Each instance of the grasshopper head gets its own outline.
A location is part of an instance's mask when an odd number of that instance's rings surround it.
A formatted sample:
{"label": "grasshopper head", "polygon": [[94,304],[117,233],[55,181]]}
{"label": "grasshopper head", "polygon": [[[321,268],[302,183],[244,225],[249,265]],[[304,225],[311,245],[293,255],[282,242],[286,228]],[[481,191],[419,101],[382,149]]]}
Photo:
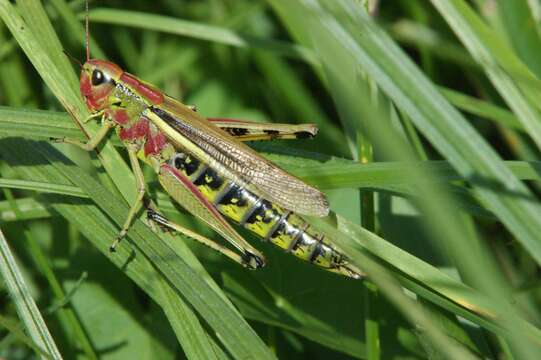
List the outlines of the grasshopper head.
{"label": "grasshopper head", "polygon": [[89,60],[83,65],[80,76],[80,89],[81,93],[85,99],[88,109],[92,112],[97,112],[109,106],[108,102],[109,96],[114,89],[116,84],[123,72],[123,70],[118,66],[108,61],[91,59]]}

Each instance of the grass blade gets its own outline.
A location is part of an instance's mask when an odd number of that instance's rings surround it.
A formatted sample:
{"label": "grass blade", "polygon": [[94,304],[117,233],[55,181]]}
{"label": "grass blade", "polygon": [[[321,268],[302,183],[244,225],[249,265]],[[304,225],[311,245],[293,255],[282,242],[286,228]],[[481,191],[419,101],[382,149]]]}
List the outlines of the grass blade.
{"label": "grass blade", "polygon": [[502,97],[517,116],[528,133],[541,150],[541,115],[535,105],[539,95],[539,82],[525,65],[515,56],[513,51],[506,46],[504,41],[497,36],[473,11],[464,1],[433,0],[432,3],[453,29],[476,61],[484,68],[485,72]]}
{"label": "grass blade", "polygon": [[11,188],[25,190],[31,190],[39,192],[48,193],[53,193],[85,198],[89,198],[86,194],[78,188],[73,186],[67,185],[46,183],[42,182],[31,181],[12,179],[5,179],[1,178],[0,181],[0,187]]}
{"label": "grass blade", "polygon": [[[534,196],[510,171],[498,155],[455,108],[448,103],[434,86],[388,36],[379,29],[363,14],[354,18],[350,17],[351,21],[363,28],[363,36],[356,36],[334,19],[322,18],[322,22],[336,42],[347,51],[356,64],[372,76],[381,88],[411,119],[417,127],[452,165],[464,179],[471,182],[478,196],[530,252],[531,256],[541,263],[541,242],[538,237],[541,227],[541,204],[530,201]],[[353,10],[348,2],[340,1],[334,4],[339,7],[339,14],[361,14],[358,10]],[[310,4],[306,11],[318,14],[323,10]],[[495,192],[494,185],[499,189],[509,189],[506,194]]]}
{"label": "grass blade", "polygon": [[166,32],[172,34],[191,37],[237,47],[249,47],[259,48],[271,51],[277,54],[300,59],[310,63],[315,62],[313,55],[310,51],[302,47],[296,45],[269,39],[257,38],[247,35],[242,35],[228,29],[206,24],[145,13],[131,11],[111,9],[95,9],[90,12],[91,21],[119,25],[141,28],[149,30]]}
{"label": "grass blade", "polygon": [[454,106],[464,111],[480,116],[511,128],[524,131],[523,126],[514,114],[502,108],[489,103],[446,88],[440,88],[440,89],[447,100]]}
{"label": "grass blade", "polygon": [[51,336],[49,331],[33,299],[22,275],[17,265],[6,240],[2,232],[0,230],[0,271],[9,291],[10,295],[14,302],[20,318],[24,324],[28,333],[36,345],[45,353],[47,358],[58,359],[63,359],[57,348],[54,340]]}
{"label": "grass blade", "polygon": [[[377,83],[379,87],[397,107],[409,117],[424,136],[452,165],[462,177],[473,184],[475,194],[485,206],[497,215],[529,250],[531,255],[539,262],[540,243],[537,235],[541,226],[538,214],[541,210],[533,195],[509,170],[495,152],[453,107],[448,104],[436,88],[389,38],[362,10],[358,5],[349,1],[320,2],[305,0],[302,4],[273,0],[272,5],[291,27],[304,21],[303,31],[311,35],[313,45],[322,61],[328,81],[330,91],[342,117],[352,124],[364,118],[363,130],[367,131],[384,156],[410,163],[415,158],[401,135],[392,125],[392,112],[384,98],[379,108],[372,105],[365,74]],[[462,220],[451,216],[454,201],[450,194],[434,184],[425,183],[417,188],[421,199],[423,215],[430,230],[432,243],[444,254],[453,258],[483,292],[487,294],[488,303],[495,308],[502,317],[500,321],[508,340],[525,356],[534,354],[537,349],[535,341],[518,336],[512,331],[515,319],[519,317],[520,310],[510,305],[509,299],[511,295],[506,289],[506,282],[495,268],[488,253],[478,250],[484,261],[480,265],[479,258],[471,249],[471,239],[464,233]],[[432,179],[432,174],[413,167],[405,170],[413,177]],[[509,185],[513,187],[513,195],[505,192]],[[487,181],[498,184],[496,188],[487,185]]]}
{"label": "grass blade", "polygon": [[[12,205],[11,201],[5,200],[0,202],[0,222],[4,222],[20,220],[46,218],[51,216],[48,210],[40,203],[33,198],[19,198],[14,200],[15,204],[19,210],[19,215],[12,209]],[[20,214],[22,217],[21,219],[19,216]]]}
{"label": "grass blade", "polygon": [[[180,251],[177,244],[174,251],[172,247],[175,242],[171,239],[165,240],[159,237],[139,221],[134,224],[128,236],[135,241],[130,250],[130,243],[123,244],[113,255],[107,249],[118,230],[117,225],[122,224],[128,209],[127,205],[115,198],[115,196],[93,179],[85,175],[50,145],[4,138],[2,146],[11,146],[12,151],[7,158],[11,165],[18,164],[18,171],[26,177],[41,180],[62,178],[78,186],[89,195],[110,218],[106,217],[97,209],[92,210],[76,201],[79,206],[54,207],[69,221],[79,228],[82,233],[94,242],[97,247],[119,267],[124,268],[128,262],[128,275],[134,278],[145,291],[159,303],[164,301],[155,279],[164,280],[174,291],[179,301],[184,297],[190,304],[214,330],[232,355],[238,358],[256,358],[260,359],[273,358],[264,345],[215,285],[210,284],[208,277],[199,265],[194,267],[193,261],[197,262],[186,247],[182,251],[182,257],[175,251]],[[51,164],[44,169],[21,165],[29,162]],[[140,258],[145,261],[138,268],[133,262]],[[140,255],[132,260],[134,250]],[[108,219],[115,219],[114,224]]]}

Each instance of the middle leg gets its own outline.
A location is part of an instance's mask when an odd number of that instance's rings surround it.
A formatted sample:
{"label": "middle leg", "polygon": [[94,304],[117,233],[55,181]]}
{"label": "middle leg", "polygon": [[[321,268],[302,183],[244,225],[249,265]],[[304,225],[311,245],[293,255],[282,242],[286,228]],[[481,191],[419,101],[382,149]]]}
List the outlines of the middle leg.
{"label": "middle leg", "polygon": [[112,253],[115,251],[117,246],[120,242],[126,235],[132,223],[134,218],[138,212],[141,208],[146,190],[145,185],[145,181],[144,176],[137,157],[137,149],[133,146],[127,146],[131,167],[133,172],[135,176],[137,191],[135,202],[131,206],[128,215],[123,225],[121,230],[114,241],[111,245],[109,249]]}

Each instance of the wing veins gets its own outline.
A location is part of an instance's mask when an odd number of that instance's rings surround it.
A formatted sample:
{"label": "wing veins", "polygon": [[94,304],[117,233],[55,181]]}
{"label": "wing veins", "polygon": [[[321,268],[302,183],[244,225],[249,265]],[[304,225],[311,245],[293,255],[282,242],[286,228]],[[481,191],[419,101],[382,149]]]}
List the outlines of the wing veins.
{"label": "wing veins", "polygon": [[231,138],[229,134],[196,115],[190,110],[186,111],[174,100],[170,99],[164,108],[152,108],[151,111],[168,125],[193,144],[203,151],[208,158],[203,160],[209,161],[209,165],[241,185],[255,187],[257,193],[272,202],[287,209],[303,214],[317,216],[326,216],[328,212],[328,204],[326,198],[321,192],[282,170],[262,157],[246,145]]}

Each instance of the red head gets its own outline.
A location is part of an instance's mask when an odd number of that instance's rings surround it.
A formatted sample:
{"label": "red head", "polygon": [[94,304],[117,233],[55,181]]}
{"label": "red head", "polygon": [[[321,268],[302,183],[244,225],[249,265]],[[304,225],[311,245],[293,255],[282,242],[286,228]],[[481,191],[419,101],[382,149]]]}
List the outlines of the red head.
{"label": "red head", "polygon": [[91,59],[86,61],[81,70],[80,77],[80,89],[81,93],[85,99],[88,109],[92,112],[97,112],[107,107],[109,96],[114,89],[116,84],[119,80],[124,71],[120,67],[113,63],[107,61]]}

